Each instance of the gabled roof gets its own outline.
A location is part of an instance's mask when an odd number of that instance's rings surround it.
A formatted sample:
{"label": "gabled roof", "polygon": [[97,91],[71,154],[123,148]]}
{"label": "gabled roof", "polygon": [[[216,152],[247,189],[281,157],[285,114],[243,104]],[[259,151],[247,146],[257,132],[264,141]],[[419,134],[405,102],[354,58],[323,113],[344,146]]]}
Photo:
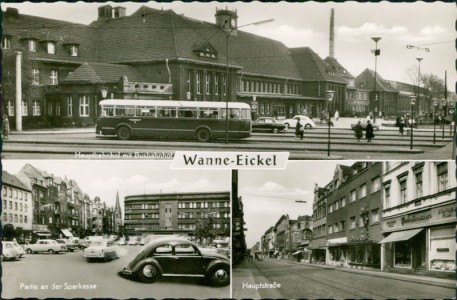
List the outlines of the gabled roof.
{"label": "gabled roof", "polygon": [[61,83],[111,83],[118,82],[122,76],[127,76],[128,80],[132,82],[137,81],[142,81],[142,77],[131,67],[123,65],[110,64],[102,63],[84,63],[65,78]]}
{"label": "gabled roof", "polygon": [[301,74],[302,79],[305,81],[327,81],[345,84],[347,84],[347,80],[342,77],[336,73],[333,76],[333,67],[320,58],[311,48],[307,47],[302,47],[300,48],[291,48],[290,51],[293,58],[298,69]]}
{"label": "gabled roof", "polygon": [[[361,83],[363,83],[364,84],[363,89],[370,90],[374,90],[374,81],[375,73],[374,71],[367,68],[355,78],[355,87],[358,88],[362,88]],[[382,78],[379,73],[377,73],[376,78],[376,91],[396,92],[396,89],[392,87],[390,83]]]}
{"label": "gabled roof", "polygon": [[30,191],[32,190],[19,179],[15,176],[11,174],[6,171],[2,171],[2,185],[15,187],[16,188],[26,191]]}
{"label": "gabled roof", "polygon": [[324,59],[325,63],[327,63],[327,66],[331,68],[333,72],[337,73],[335,74],[337,75],[347,79],[354,79],[355,77],[345,68],[338,62],[336,58],[330,57],[328,57]]}

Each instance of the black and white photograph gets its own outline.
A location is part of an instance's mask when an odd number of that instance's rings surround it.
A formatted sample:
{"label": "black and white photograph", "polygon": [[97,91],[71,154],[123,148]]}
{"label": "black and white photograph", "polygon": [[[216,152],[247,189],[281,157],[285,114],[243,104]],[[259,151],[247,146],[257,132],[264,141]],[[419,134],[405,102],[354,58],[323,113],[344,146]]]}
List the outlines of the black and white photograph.
{"label": "black and white photograph", "polygon": [[116,299],[143,298],[229,298],[231,294],[230,231],[230,172],[223,170],[170,170],[171,162],[155,161],[115,161],[101,160],[95,161],[55,160],[3,160],[2,181],[2,299],[27,298],[111,298]]}
{"label": "black and white photograph", "polygon": [[290,162],[286,170],[234,170],[232,189],[234,227],[233,232],[233,298],[277,299],[451,299],[455,297],[456,244],[455,239],[455,230],[457,223],[455,216],[456,168],[454,161],[319,161]]}
{"label": "black and white photograph", "polygon": [[3,76],[2,83],[3,158],[25,159],[88,158],[154,158],[171,157],[176,150],[239,151],[287,151],[293,159],[453,159],[455,92],[455,4],[438,2],[390,3],[336,3],[186,2],[26,3],[2,3],[3,22],[2,49]]}

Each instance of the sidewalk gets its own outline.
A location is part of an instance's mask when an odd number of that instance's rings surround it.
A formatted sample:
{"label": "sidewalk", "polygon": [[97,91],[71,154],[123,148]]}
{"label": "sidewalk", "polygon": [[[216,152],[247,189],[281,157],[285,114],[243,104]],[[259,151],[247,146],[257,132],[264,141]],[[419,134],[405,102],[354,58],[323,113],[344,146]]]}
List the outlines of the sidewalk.
{"label": "sidewalk", "polygon": [[[384,271],[356,269],[346,268],[338,266],[334,266],[315,264],[285,260],[280,260],[286,263],[303,265],[309,267],[327,269],[332,269],[343,272],[362,274],[366,276],[388,278],[407,282],[418,283],[433,286],[449,288],[455,288],[456,284],[456,281],[452,279],[445,279],[422,275],[412,275],[395,273]],[[254,276],[253,271],[255,271],[250,264],[257,262],[255,261],[251,262],[247,258],[233,268],[232,293],[232,298],[237,299],[261,299],[259,292],[255,289],[243,288],[243,283],[254,284],[262,283],[260,282],[256,282]],[[265,258],[264,261],[267,261],[275,258]],[[261,278],[257,278],[258,281],[262,280]]]}
{"label": "sidewalk", "polygon": [[38,135],[59,134],[65,133],[82,134],[91,133],[95,134],[95,127],[85,127],[83,128],[63,128],[41,129],[27,129],[20,132],[13,130],[11,131],[11,135],[28,135],[33,134]]}

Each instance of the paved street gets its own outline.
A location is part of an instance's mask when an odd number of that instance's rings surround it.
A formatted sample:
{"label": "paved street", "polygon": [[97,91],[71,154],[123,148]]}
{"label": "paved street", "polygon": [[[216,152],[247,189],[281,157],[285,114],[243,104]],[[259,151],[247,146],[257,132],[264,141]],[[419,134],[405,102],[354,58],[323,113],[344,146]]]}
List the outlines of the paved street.
{"label": "paved street", "polygon": [[[301,298],[316,299],[320,298],[337,299],[360,299],[364,298],[373,299],[446,299],[455,298],[455,284],[450,280],[419,281],[411,280],[412,276],[400,275],[395,276],[391,275],[374,276],[369,272],[336,269],[332,267],[319,266],[267,258],[262,261],[245,261],[240,265],[235,267],[233,271],[233,298],[239,299],[243,298],[271,298],[276,299],[281,298],[292,299]],[[261,283],[266,284],[257,289],[249,287]]]}
{"label": "paved street", "polygon": [[112,298],[116,299],[139,298],[163,298],[167,297],[176,298],[230,298],[230,286],[221,288],[211,287],[204,284],[197,278],[164,277],[158,282],[151,284],[145,284],[121,277],[118,273],[140,250],[142,246],[125,246],[120,248],[127,250],[125,255],[111,262],[94,262],[88,263],[82,256],[82,251],[70,253],[52,254],[27,254],[20,261],[2,262],[2,291],[1,298],[87,298]]}
{"label": "paved street", "polygon": [[399,137],[396,128],[381,126],[380,130],[375,132],[376,136],[372,143],[368,143],[364,140],[357,142],[353,135],[353,131],[349,129],[352,119],[348,118],[339,120],[331,130],[331,155],[327,156],[328,141],[327,130],[324,125],[305,132],[303,141],[295,140],[293,130],[277,134],[254,133],[252,137],[244,140],[232,141],[227,145],[222,141],[217,141],[210,143],[202,143],[190,140],[185,141],[175,140],[143,140],[121,141],[116,138],[97,138],[92,128],[82,128],[50,131],[45,130],[35,131],[26,131],[19,133],[12,133],[9,140],[3,144],[2,158],[77,158],[74,153],[92,154],[111,153],[120,154],[120,157],[105,157],[109,158],[143,158],[150,159],[152,154],[164,154],[170,158],[176,150],[233,151],[290,151],[290,159],[438,159],[451,159],[452,153],[452,137],[449,132],[449,128],[445,128],[444,139],[441,130],[435,133],[435,145],[433,141],[434,132],[428,128],[414,130],[413,149],[410,149],[410,136]]}

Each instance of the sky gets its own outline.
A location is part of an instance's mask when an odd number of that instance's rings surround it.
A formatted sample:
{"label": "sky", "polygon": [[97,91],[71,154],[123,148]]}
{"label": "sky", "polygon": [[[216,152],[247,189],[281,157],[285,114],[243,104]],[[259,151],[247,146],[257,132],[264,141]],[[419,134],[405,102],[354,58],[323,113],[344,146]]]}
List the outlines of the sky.
{"label": "sky", "polygon": [[[215,8],[226,8],[238,11],[238,26],[274,18],[274,22],[256,26],[245,26],[243,30],[280,41],[289,47],[311,47],[322,59],[329,55],[329,35],[330,9],[335,8],[335,57],[355,77],[367,68],[374,70],[375,60],[371,50],[375,48],[375,43],[370,38],[379,35],[382,39],[377,43],[382,54],[378,56],[377,67],[378,74],[385,79],[412,83],[408,70],[418,67],[417,57],[423,58],[420,64],[421,73],[432,73],[443,79],[447,70],[448,86],[451,91],[457,79],[454,63],[456,54],[454,43],[456,7],[454,3],[435,2],[431,3],[416,2],[410,3],[391,3],[384,1],[377,3],[359,3],[355,2],[335,3],[318,3],[314,2],[296,3],[281,2],[277,3],[244,2],[224,3],[215,2],[205,3],[192,2],[186,3],[176,1],[171,3],[161,3],[153,2],[141,3],[127,2],[119,4],[107,2],[115,6],[127,7],[127,15],[131,14],[143,5],[158,9],[171,9],[190,18],[214,23]],[[97,9],[102,3],[67,3],[59,2],[50,4],[44,3],[3,3],[1,7],[17,7],[20,13],[64,20],[77,23],[88,24],[97,19]],[[407,44],[420,48],[406,49]],[[422,48],[428,48],[430,52],[425,52]]]}
{"label": "sky", "polygon": [[133,160],[10,160],[2,160],[3,170],[15,174],[27,163],[42,170],[62,178],[73,179],[78,183],[79,187],[93,199],[97,196],[110,206],[114,207],[116,199],[116,193],[118,190],[122,209],[124,196],[153,193],[194,192],[229,192],[231,188],[231,170],[170,170],[171,161]]}
{"label": "sky", "polygon": [[[285,170],[238,170],[238,186],[239,194],[242,198],[244,214],[247,229],[246,233],[246,243],[249,248],[258,242],[267,229],[275,225],[282,215],[288,214],[291,219],[296,219],[300,216],[307,215],[311,216],[313,212],[312,208],[314,195],[314,188],[316,183],[322,188],[332,180],[335,169],[338,163],[349,166],[355,163],[350,161],[339,162],[335,161],[289,161]],[[306,201],[306,203],[296,202],[294,200]]]}

